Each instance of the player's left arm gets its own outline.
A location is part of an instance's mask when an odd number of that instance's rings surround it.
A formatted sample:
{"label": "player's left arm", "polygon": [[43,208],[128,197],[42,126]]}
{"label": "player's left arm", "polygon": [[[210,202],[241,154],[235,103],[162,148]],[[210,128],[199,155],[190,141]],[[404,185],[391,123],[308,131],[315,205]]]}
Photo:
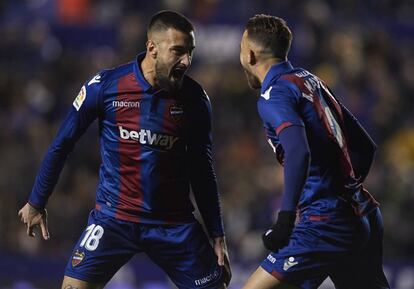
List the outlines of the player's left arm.
{"label": "player's left arm", "polygon": [[188,148],[189,171],[191,184],[196,202],[204,222],[209,235],[213,239],[214,245],[214,249],[218,258],[219,265],[223,266],[228,260],[220,202],[216,176],[213,164],[211,126],[211,105],[207,95],[204,95],[202,100],[197,106],[194,115],[197,119],[193,121],[194,125],[190,138]]}

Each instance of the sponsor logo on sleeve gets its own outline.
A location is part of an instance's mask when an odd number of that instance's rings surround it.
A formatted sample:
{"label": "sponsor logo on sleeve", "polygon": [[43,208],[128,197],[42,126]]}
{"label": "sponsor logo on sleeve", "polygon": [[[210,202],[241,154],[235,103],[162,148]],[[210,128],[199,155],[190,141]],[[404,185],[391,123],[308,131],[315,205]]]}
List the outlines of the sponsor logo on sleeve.
{"label": "sponsor logo on sleeve", "polygon": [[74,99],[73,105],[78,112],[83,103],[86,98],[86,90],[85,86],[83,86],[80,91],[78,95],[75,100]]}

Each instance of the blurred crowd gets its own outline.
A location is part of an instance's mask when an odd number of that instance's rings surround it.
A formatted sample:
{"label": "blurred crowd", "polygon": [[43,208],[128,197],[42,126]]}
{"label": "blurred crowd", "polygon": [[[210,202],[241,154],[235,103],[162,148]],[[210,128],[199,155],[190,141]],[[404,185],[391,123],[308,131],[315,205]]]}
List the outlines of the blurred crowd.
{"label": "blurred crowd", "polygon": [[380,146],[366,186],[381,202],[385,225],[385,260],[414,260],[414,254],[414,126],[414,48],[414,6],[412,1],[404,0],[335,1],[331,0],[289,1],[209,0],[118,1],[114,0],[22,0],[0,2],[0,121],[3,125],[0,137],[0,253],[67,257],[85,224],[89,211],[93,208],[100,158],[98,150],[98,130],[96,124],[90,127],[69,158],[48,205],[51,239],[46,245],[39,238],[29,239],[17,216],[18,209],[25,204],[41,161],[62,120],[84,82],[99,71],[132,60],[137,53],[145,49],[146,27],[151,15],[162,9],[177,10],[189,17],[196,25],[196,46],[193,65],[189,73],[204,86],[212,101],[213,111],[215,164],[219,182],[230,256],[233,262],[240,264],[255,264],[266,256],[259,236],[271,223],[281,198],[283,173],[267,143],[256,109],[258,93],[249,89],[239,62],[239,42],[246,20],[258,12],[284,17],[292,29],[294,37],[290,58],[292,64],[311,70],[327,82],[342,101],[360,120]]}

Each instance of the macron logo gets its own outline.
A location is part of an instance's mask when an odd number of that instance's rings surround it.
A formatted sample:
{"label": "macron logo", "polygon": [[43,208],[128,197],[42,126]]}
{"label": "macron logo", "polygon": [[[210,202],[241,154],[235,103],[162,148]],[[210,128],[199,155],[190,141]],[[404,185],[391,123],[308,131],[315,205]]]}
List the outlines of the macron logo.
{"label": "macron logo", "polygon": [[146,129],[142,129],[139,131],[135,131],[133,130],[129,131],[121,126],[119,126],[119,132],[121,138],[126,140],[131,139],[138,142],[142,144],[146,144],[159,146],[169,150],[173,147],[174,143],[178,140],[178,137],[161,134],[154,133],[150,130]]}
{"label": "macron logo", "polygon": [[122,107],[129,108],[139,108],[140,106],[140,102],[138,101],[128,102],[130,101],[113,101],[112,104],[113,107],[119,107],[124,108]]}
{"label": "macron logo", "polygon": [[200,279],[198,279],[194,281],[196,286],[199,286],[204,285],[209,282],[216,279],[220,275],[218,271],[216,269],[214,272]]}

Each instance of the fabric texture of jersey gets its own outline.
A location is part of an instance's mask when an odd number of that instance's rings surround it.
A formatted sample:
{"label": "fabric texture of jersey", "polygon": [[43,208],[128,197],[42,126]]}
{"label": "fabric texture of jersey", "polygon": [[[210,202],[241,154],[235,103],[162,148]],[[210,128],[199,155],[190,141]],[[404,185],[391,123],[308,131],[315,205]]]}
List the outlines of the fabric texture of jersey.
{"label": "fabric texture of jersey", "polygon": [[[354,165],[347,141],[348,131],[345,127],[342,112],[342,107],[332,95],[328,100],[325,94],[330,92],[320,79],[305,70],[294,67],[287,61],[273,66],[268,73],[263,81],[261,95],[257,103],[259,113],[263,121],[266,132],[272,146],[280,159],[280,144],[279,135],[282,130],[291,126],[301,126],[305,128],[308,141],[311,158],[308,175],[298,205],[301,214],[326,214],[347,206],[350,201],[343,197],[352,196],[355,192],[362,189],[358,186],[351,191],[347,188],[361,180],[362,173],[357,176],[354,170]],[[370,201],[365,204],[372,204],[363,211],[367,213],[378,205],[372,197],[364,192],[364,196]],[[350,114],[346,109],[345,113]]]}
{"label": "fabric texture of jersey", "polygon": [[29,201],[33,206],[44,207],[56,183],[65,161],[78,139],[96,118],[99,122],[101,162],[99,182],[96,195],[96,208],[104,213],[117,219],[141,223],[162,224],[193,222],[193,209],[189,196],[191,186],[196,201],[209,233],[212,237],[223,235],[223,229],[216,178],[212,163],[211,108],[208,97],[200,85],[189,77],[185,75],[182,87],[174,97],[163,90],[155,91],[145,79],[140,68],[140,64],[145,54],[140,54],[135,61],[110,70],[103,71],[85,83],[50,147],[38,173]]}
{"label": "fabric texture of jersey", "polygon": [[71,258],[66,266],[65,275],[80,280],[99,283],[109,281],[112,277],[131,257],[140,252],[145,252],[153,262],[161,267],[179,288],[218,288],[223,282],[226,272],[225,268],[218,265],[216,256],[200,224],[196,221],[184,224],[166,225],[141,224],[115,219],[95,209],[91,213],[88,221],[87,228],[81,236],[74,249]]}

